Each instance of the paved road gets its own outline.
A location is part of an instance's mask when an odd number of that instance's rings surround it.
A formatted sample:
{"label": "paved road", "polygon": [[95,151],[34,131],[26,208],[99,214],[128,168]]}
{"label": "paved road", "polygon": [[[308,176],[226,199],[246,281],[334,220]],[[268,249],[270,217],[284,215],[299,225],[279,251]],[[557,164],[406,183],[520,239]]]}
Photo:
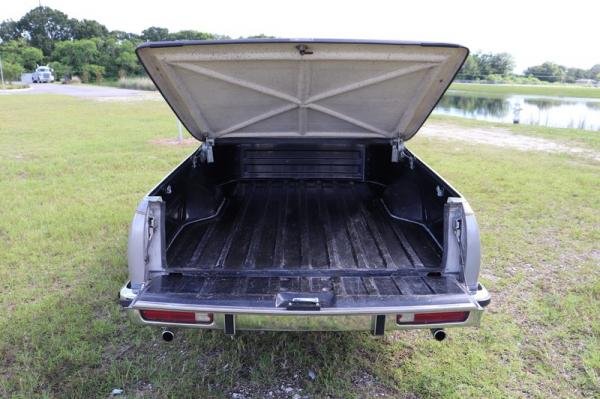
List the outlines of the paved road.
{"label": "paved road", "polygon": [[161,95],[157,92],[125,89],[111,87],[77,84],[72,84],[68,85],[55,83],[53,84],[31,84],[29,90],[12,90],[3,92],[2,94],[15,95],[50,94],[65,95],[86,98],[103,100],[132,100],[161,99]]}

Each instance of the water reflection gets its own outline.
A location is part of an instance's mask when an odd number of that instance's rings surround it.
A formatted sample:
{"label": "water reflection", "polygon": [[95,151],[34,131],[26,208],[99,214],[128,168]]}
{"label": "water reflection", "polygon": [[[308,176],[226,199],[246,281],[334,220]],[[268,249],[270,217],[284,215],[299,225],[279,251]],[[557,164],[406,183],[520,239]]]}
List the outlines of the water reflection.
{"label": "water reflection", "polygon": [[600,100],[589,99],[518,95],[498,96],[492,96],[474,95],[470,93],[450,90],[441,100],[435,110],[437,114],[451,115],[483,120],[512,123],[514,107],[520,107],[520,123],[553,127],[559,127],[574,128],[600,131]]}
{"label": "water reflection", "polygon": [[595,110],[600,110],[600,101],[596,101],[598,102],[587,102],[585,103],[587,107],[588,107]]}
{"label": "water reflection", "polygon": [[438,105],[438,108],[450,108],[459,109],[471,113],[481,113],[482,115],[495,116],[509,112],[509,104],[501,98],[497,98],[481,97],[465,95],[445,95]]}
{"label": "water reflection", "polygon": [[565,104],[570,102],[561,100],[554,99],[532,98],[525,98],[523,103],[536,106],[541,110],[545,110]]}

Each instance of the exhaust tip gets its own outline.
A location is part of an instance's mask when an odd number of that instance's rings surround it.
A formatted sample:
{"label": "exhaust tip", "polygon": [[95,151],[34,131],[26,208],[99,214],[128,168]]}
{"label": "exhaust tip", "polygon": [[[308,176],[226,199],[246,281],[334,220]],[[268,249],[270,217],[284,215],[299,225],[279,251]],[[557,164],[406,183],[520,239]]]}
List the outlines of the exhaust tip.
{"label": "exhaust tip", "polygon": [[443,341],[446,337],[447,336],[446,332],[442,329],[431,329],[431,332],[435,340],[439,341]]}
{"label": "exhaust tip", "polygon": [[162,332],[162,337],[165,342],[169,342],[173,341],[174,337],[174,333],[172,331],[166,330]]}

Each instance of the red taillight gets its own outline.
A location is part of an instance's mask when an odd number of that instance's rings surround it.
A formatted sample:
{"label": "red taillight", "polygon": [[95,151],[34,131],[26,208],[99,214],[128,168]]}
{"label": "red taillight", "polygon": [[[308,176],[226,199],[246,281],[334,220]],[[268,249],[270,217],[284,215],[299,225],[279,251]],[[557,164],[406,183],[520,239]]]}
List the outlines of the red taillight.
{"label": "red taillight", "polygon": [[177,323],[198,324],[211,324],[213,321],[213,313],[200,313],[181,311],[157,310],[147,310],[139,310],[143,319],[150,321]]}
{"label": "red taillight", "polygon": [[469,312],[457,311],[452,312],[445,312],[423,313],[403,313],[397,315],[397,324],[434,324],[441,323],[462,322],[466,321],[469,316]]}

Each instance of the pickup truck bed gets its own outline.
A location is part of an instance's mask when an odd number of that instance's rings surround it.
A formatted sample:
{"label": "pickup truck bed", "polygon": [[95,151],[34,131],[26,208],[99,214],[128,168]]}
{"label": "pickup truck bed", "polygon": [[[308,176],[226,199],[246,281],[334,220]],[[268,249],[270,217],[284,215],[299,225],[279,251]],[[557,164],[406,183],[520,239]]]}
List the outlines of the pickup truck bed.
{"label": "pickup truck bed", "polygon": [[209,270],[263,271],[263,275],[274,274],[287,270],[301,271],[384,270],[415,270],[436,271],[440,266],[441,250],[422,225],[392,218],[376,193],[377,185],[355,181],[291,180],[243,180],[229,184],[226,190],[232,192],[225,199],[217,215],[206,220],[188,224],[177,235],[169,247],[167,253],[169,268],[184,271]]}
{"label": "pickup truck bed", "polygon": [[356,301],[398,304],[398,296],[449,294],[465,294],[454,278],[440,276],[441,250],[423,226],[394,218],[388,212],[376,193],[380,188],[377,184],[349,181],[298,180],[242,180],[227,184],[225,190],[230,192],[214,217],[188,224],[176,235],[167,252],[169,274],[154,279],[140,299],[147,301],[186,303],[217,302],[221,305],[252,304],[256,306],[273,306],[273,299],[278,292],[301,292],[305,294],[328,292],[335,296],[338,308],[345,301],[354,305]]}

